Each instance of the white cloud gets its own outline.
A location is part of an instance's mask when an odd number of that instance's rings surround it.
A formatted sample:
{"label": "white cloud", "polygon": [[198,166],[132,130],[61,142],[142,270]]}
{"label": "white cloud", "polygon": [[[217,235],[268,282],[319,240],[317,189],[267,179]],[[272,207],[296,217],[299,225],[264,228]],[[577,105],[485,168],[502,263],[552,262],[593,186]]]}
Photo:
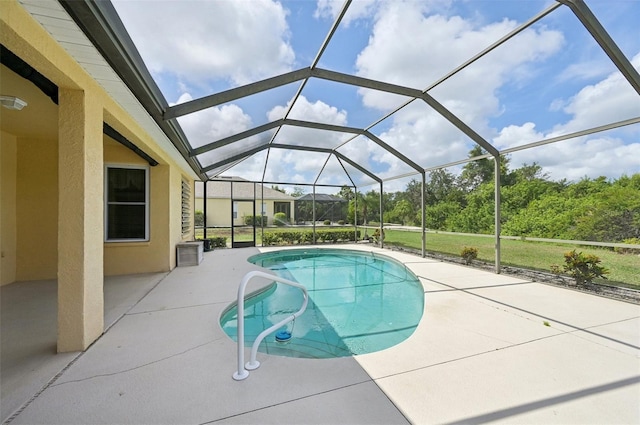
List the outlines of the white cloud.
{"label": "white cloud", "polygon": [[[386,2],[379,14],[367,47],[359,54],[356,65],[360,76],[423,89],[469,58],[517,27],[518,23],[507,19],[481,26],[474,21],[457,16],[449,17],[437,14],[426,17],[422,12],[423,4],[415,2]],[[509,42],[508,47],[499,48],[451,78],[430,92],[441,103],[478,132],[491,134],[496,131],[488,128],[488,118],[502,112],[497,91],[508,82],[518,84],[532,77],[531,65],[557,52],[564,43],[563,34],[541,28],[526,30]],[[439,165],[465,158],[472,145],[467,137],[421,101],[417,101],[394,116],[392,128],[379,135],[383,140],[425,167]],[[365,106],[387,111],[399,106],[398,99],[374,90],[360,90]],[[392,154],[385,154],[383,159],[391,165],[386,175],[397,175],[403,166]]]}
{"label": "white cloud", "polygon": [[188,83],[206,87],[206,81],[214,79],[226,79],[238,85],[291,70],[295,57],[293,50],[289,42],[289,30],[286,20],[286,12],[281,3],[268,0],[236,1],[166,1],[147,3],[125,0],[113,0],[114,5],[152,74],[169,73]]}
{"label": "white cloud", "polygon": [[[568,99],[563,110],[574,117],[568,122],[555,127],[553,133],[558,134],[568,133],[640,116],[640,99],[629,83],[620,72],[616,71],[597,83],[585,86],[574,96]],[[640,54],[637,54],[631,61],[635,69],[640,69]]]}
{"label": "white cloud", "polygon": [[[359,0],[351,3],[342,23],[348,25],[353,21],[370,15],[374,9],[377,0]],[[344,4],[344,0],[318,0],[314,17],[335,20],[342,9]]]}
{"label": "white cloud", "polygon": [[[512,154],[512,166],[516,167],[524,163],[536,162],[555,179],[576,180],[586,176],[593,178],[600,176],[618,177],[623,173],[630,174],[640,172],[640,140],[638,140],[638,131],[621,129],[615,132],[598,133],[525,150]],[[547,133],[536,131],[534,123],[529,122],[522,125],[505,127],[493,141],[500,150],[509,148],[618,121],[629,118],[640,116],[640,99],[620,73],[614,72],[595,84],[586,86],[569,99],[555,99],[554,104],[563,105],[563,110],[572,117],[567,122],[557,125]],[[636,68],[640,68],[640,54],[631,60]]]}
{"label": "white cloud", "polygon": [[[206,109],[177,118],[180,124],[191,143],[193,147],[198,147],[213,142],[217,140],[245,130],[251,127],[252,122],[250,117],[246,114],[236,105],[231,104]],[[178,103],[180,103],[192,100],[191,96],[188,92],[179,97]]]}

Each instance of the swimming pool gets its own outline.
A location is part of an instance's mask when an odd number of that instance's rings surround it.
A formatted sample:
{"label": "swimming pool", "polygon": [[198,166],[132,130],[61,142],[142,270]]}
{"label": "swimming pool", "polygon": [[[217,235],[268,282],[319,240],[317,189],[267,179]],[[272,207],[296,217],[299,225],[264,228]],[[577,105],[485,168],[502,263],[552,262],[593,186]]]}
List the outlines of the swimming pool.
{"label": "swimming pool", "polygon": [[[271,270],[280,276],[304,285],[308,289],[309,301],[306,311],[286,327],[293,337],[285,342],[276,341],[275,334],[264,339],[259,348],[260,352],[284,356],[308,358],[327,358],[349,356],[378,351],[400,343],[413,333],[422,316],[424,304],[424,294],[422,286],[417,277],[401,263],[383,255],[360,251],[339,249],[297,249],[264,253],[250,257],[247,261]],[[299,289],[275,283],[264,291],[247,299],[245,303],[245,346],[251,346],[260,332],[297,311],[302,304],[303,296]],[[226,334],[237,341],[237,309],[235,304],[222,314],[221,324]]]}

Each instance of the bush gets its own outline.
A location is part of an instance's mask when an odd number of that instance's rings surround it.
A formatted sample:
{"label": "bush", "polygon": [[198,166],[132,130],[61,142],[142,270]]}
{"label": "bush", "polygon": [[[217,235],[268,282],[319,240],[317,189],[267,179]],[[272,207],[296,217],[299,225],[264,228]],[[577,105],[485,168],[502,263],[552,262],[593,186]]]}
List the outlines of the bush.
{"label": "bush", "polygon": [[203,211],[197,210],[196,209],[194,216],[194,223],[195,227],[203,227],[204,225],[204,215]]}
{"label": "bush", "polygon": [[331,223],[331,221],[329,220],[324,220],[323,223],[325,225],[330,225]]}
{"label": "bush", "polygon": [[461,256],[464,260],[467,265],[471,264],[473,260],[477,259],[478,253],[478,249],[474,247],[466,247],[466,246],[462,249],[461,254]]}
{"label": "bush", "polygon": [[621,243],[638,245],[638,248],[626,248],[618,247],[614,248],[615,253],[626,254],[640,254],[640,238],[629,238],[623,240]]}
{"label": "bush", "polygon": [[246,225],[252,225],[260,227],[267,226],[268,218],[267,216],[258,216],[248,215],[243,217],[245,226]]}
{"label": "bush", "polygon": [[[297,244],[309,244],[313,243],[313,231],[309,230],[280,230],[276,231],[265,232],[262,239],[262,246],[268,246],[286,244],[290,245]],[[353,230],[327,229],[321,229],[316,231],[316,243],[326,242],[329,243],[344,242],[348,242],[360,237],[360,230],[355,234]]]}
{"label": "bush", "polygon": [[198,239],[199,241],[203,241],[204,243],[204,247],[206,251],[209,251],[214,248],[219,248],[226,247],[226,243],[227,239],[226,237],[211,237],[213,238],[202,239]]}
{"label": "bush", "polygon": [[381,234],[380,229],[381,228],[377,228],[372,235],[372,238],[375,243],[378,243],[384,240],[385,235],[383,229]]}
{"label": "bush", "polygon": [[214,238],[209,238],[211,246],[220,248],[221,247],[226,247],[227,245],[227,238],[225,237],[212,237]]}
{"label": "bush", "polygon": [[609,273],[609,270],[598,264],[601,262],[600,258],[594,255],[579,253],[574,250],[564,254],[565,263],[561,271],[559,267],[556,265],[551,266],[551,271],[557,274],[563,272],[568,274],[575,279],[577,285],[591,284],[594,279],[598,278],[607,279],[604,275]]}
{"label": "bush", "polygon": [[285,213],[279,212],[274,214],[274,216],[273,220],[275,225],[278,226],[284,226],[288,224],[288,220]]}
{"label": "bush", "polygon": [[338,223],[338,225],[344,225],[345,223],[345,221],[343,220],[339,220]]}
{"label": "bush", "polygon": [[279,241],[279,237],[278,233],[274,232],[265,232],[262,238],[262,245],[265,246],[277,245]]}

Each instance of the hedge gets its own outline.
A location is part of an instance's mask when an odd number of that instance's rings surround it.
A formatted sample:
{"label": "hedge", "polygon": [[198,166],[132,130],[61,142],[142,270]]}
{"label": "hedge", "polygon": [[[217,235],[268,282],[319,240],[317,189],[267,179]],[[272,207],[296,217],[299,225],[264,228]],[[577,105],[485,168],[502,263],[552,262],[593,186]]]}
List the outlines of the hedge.
{"label": "hedge", "polygon": [[[262,246],[281,245],[308,244],[313,243],[313,230],[288,230],[286,231],[277,231],[265,232],[262,238]],[[328,243],[344,242],[353,241],[355,235],[354,230],[330,229],[320,229],[316,231],[316,242],[319,243],[323,242]],[[360,239],[360,229],[357,232],[357,238]]]}
{"label": "hedge", "polygon": [[[246,225],[254,225],[259,227],[266,226],[267,226],[268,221],[268,217],[264,215],[262,216],[258,216],[248,215],[243,217],[245,226]],[[262,225],[260,222],[260,218],[262,218]]]}

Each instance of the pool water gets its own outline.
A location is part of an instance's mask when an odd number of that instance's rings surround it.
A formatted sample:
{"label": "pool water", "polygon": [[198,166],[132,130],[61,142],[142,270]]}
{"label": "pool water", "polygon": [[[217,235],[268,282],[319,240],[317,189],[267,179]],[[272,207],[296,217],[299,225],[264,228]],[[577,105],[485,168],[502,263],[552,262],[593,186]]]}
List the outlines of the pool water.
{"label": "pool water", "polygon": [[[259,254],[249,258],[250,262],[271,270],[280,276],[304,285],[308,289],[309,301],[306,311],[293,322],[281,329],[292,333],[291,339],[284,342],[276,341],[275,332],[264,339],[259,348],[260,352],[284,356],[310,358],[329,358],[355,355],[378,351],[400,343],[413,333],[422,316],[424,303],[424,294],[422,286],[417,277],[401,263],[382,255],[350,250],[326,249],[305,249],[301,250],[288,250]],[[287,285],[275,283],[266,290],[245,300],[245,345],[249,347],[263,330],[298,311],[303,301],[301,290]],[[237,309],[235,305],[222,315],[221,324],[225,332],[236,341],[237,335]]]}

